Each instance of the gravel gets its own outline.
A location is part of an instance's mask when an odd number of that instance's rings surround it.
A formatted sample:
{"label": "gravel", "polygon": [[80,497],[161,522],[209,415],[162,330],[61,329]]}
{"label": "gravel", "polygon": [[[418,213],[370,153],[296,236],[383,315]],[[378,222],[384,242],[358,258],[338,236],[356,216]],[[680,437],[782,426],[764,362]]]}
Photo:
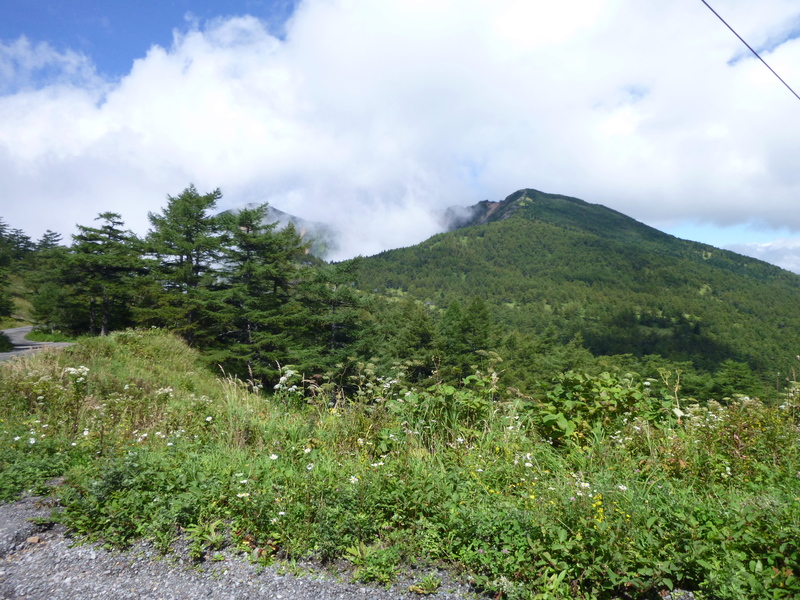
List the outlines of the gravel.
{"label": "gravel", "polygon": [[[27,496],[18,501],[0,506],[0,600],[196,600],[362,600],[408,600],[421,597],[408,589],[431,571],[443,581],[439,591],[426,597],[438,600],[476,600],[480,598],[469,586],[443,571],[419,568],[401,576],[390,589],[352,582],[347,572],[339,576],[314,564],[276,565],[265,568],[250,562],[245,554],[220,553],[224,560],[196,562],[189,559],[186,544],[176,543],[174,554],[162,555],[148,542],[141,542],[126,550],[108,550],[96,543],[81,543],[71,537],[63,525],[51,523],[48,518],[54,507],[53,499]],[[672,593],[652,591],[646,598],[656,600],[695,600],[692,592],[675,589]]]}
{"label": "gravel", "polygon": [[[0,506],[0,599],[29,600],[129,600],[193,600],[197,599],[220,600],[342,600],[365,599],[389,600],[419,598],[417,594],[408,591],[408,587],[433,569],[423,570],[400,579],[389,589],[350,582],[348,574],[338,577],[311,564],[298,564],[297,568],[277,565],[264,568],[251,563],[244,554],[222,553],[224,560],[196,563],[181,556],[186,550],[178,548],[175,554],[163,556],[147,543],[140,543],[125,551],[107,550],[94,543],[77,545],[62,525],[45,522],[53,507],[49,499],[26,497],[16,502]],[[440,600],[464,600],[477,598],[467,585],[449,577],[447,573],[437,572],[443,583],[439,592],[428,597]]]}

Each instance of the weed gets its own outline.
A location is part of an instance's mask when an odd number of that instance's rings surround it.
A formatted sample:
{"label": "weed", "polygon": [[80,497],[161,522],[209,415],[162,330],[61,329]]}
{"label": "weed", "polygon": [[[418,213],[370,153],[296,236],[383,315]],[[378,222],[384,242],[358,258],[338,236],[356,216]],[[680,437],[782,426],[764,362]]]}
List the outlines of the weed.
{"label": "weed", "polygon": [[[191,557],[218,559],[230,536],[260,566],[283,558],[288,569],[302,559],[350,560],[356,580],[386,584],[394,580],[404,561],[435,560],[459,566],[482,590],[510,598],[634,597],[680,587],[727,599],[800,596],[800,443],[793,387],[780,407],[739,396],[726,405],[682,399],[676,376],[666,377],[662,390],[628,375],[566,373],[556,378],[538,398],[504,397],[494,376],[476,374],[463,386],[404,387],[401,377],[380,378],[372,364],[354,365],[338,376],[310,385],[284,367],[285,380],[272,396],[230,377],[217,378],[205,372],[198,356],[175,338],[156,330],[123,332],[80,342],[60,353],[44,352],[0,365],[0,498],[7,500],[26,490],[49,492],[48,480],[63,474],[66,482],[54,490],[64,508],[60,519],[74,530],[116,546],[147,537],[162,553],[173,549],[179,531],[186,530]],[[415,584],[417,594],[439,589],[432,573]],[[302,385],[313,396],[301,400]]]}

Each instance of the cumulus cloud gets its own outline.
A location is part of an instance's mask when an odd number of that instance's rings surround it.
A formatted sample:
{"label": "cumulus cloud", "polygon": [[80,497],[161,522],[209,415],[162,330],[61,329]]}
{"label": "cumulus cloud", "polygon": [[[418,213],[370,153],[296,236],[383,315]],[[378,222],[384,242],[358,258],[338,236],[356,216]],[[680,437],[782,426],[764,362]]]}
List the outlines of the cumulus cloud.
{"label": "cumulus cloud", "polygon": [[[116,210],[140,234],[147,229],[146,215],[193,181],[201,191],[221,187],[224,208],[259,200],[306,219],[331,223],[347,231],[341,257],[415,243],[439,230],[433,211],[502,197],[523,186],[572,195],[604,204],[659,227],[694,218],[723,225],[753,221],[800,230],[800,218],[792,211],[800,182],[794,159],[800,152],[794,126],[800,105],[760,63],[740,53],[739,43],[704,6],[670,0],[647,4],[630,0],[570,0],[558,3],[523,0],[306,0],[299,4],[279,40],[256,18],[244,17],[183,25],[169,48],[154,46],[118,81],[99,81],[87,57],[20,40],[0,46],[0,162],[2,217],[35,235],[48,228],[68,233],[75,222],[88,223],[99,211]],[[797,22],[796,7],[786,0],[764,0],[756,4],[720,0],[718,8],[788,81],[800,82],[800,41],[791,37]]]}

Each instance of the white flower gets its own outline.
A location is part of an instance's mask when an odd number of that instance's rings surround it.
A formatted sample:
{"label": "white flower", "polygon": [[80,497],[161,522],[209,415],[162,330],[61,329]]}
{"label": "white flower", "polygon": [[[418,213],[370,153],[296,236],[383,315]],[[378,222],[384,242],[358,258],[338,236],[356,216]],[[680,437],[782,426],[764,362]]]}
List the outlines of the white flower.
{"label": "white flower", "polygon": [[359,445],[363,445],[364,444],[364,440],[362,438],[358,438],[357,441],[357,442]]}
{"label": "white flower", "polygon": [[173,446],[173,443],[171,442],[169,442],[165,445],[169,446]]}
{"label": "white flower", "polygon": [[278,459],[278,455],[274,454],[271,454],[270,457],[271,460],[276,460]]}
{"label": "white flower", "polygon": [[305,454],[307,454],[311,452],[313,450],[310,448],[305,448],[304,451]]}
{"label": "white flower", "polygon": [[14,441],[16,441],[20,440],[20,436],[16,436],[14,439]]}
{"label": "white flower", "polygon": [[286,513],[283,511],[279,511],[278,514],[280,516],[284,516]]}
{"label": "white flower", "polygon": [[351,476],[349,480],[351,484],[355,484],[358,483],[359,479],[357,476]]}
{"label": "white flower", "polygon": [[250,494],[245,492],[246,493],[239,493],[238,492],[237,497],[241,498],[244,497],[249,497]]}
{"label": "white flower", "polygon": [[89,435],[89,431],[90,430],[86,429],[83,432],[84,437]]}
{"label": "white flower", "polygon": [[248,480],[246,479],[244,479],[239,481],[240,484],[244,484],[248,483]]}
{"label": "white flower", "polygon": [[617,486],[620,491],[627,491],[628,488],[624,485],[619,485]]}
{"label": "white flower", "polygon": [[532,468],[532,463],[528,462],[527,463],[526,461],[525,466],[530,468],[531,466]]}
{"label": "white flower", "polygon": [[34,438],[30,438],[29,441],[30,444],[34,444],[36,441],[36,439]]}
{"label": "white flower", "polygon": [[309,463],[306,467],[307,470],[312,470],[314,466],[314,463]]}
{"label": "white flower", "polygon": [[207,416],[205,420],[208,422],[211,422],[212,420],[212,416]]}

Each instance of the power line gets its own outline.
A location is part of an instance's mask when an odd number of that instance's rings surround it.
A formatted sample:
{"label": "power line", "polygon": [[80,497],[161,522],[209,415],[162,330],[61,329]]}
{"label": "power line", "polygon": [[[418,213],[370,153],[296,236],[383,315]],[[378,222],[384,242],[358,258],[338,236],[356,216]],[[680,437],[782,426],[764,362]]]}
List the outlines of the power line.
{"label": "power line", "polygon": [[734,33],[734,34],[781,82],[790,90],[792,94],[800,100],[800,96],[777,74],[755,50],[731,27],[705,0],[700,0]]}

